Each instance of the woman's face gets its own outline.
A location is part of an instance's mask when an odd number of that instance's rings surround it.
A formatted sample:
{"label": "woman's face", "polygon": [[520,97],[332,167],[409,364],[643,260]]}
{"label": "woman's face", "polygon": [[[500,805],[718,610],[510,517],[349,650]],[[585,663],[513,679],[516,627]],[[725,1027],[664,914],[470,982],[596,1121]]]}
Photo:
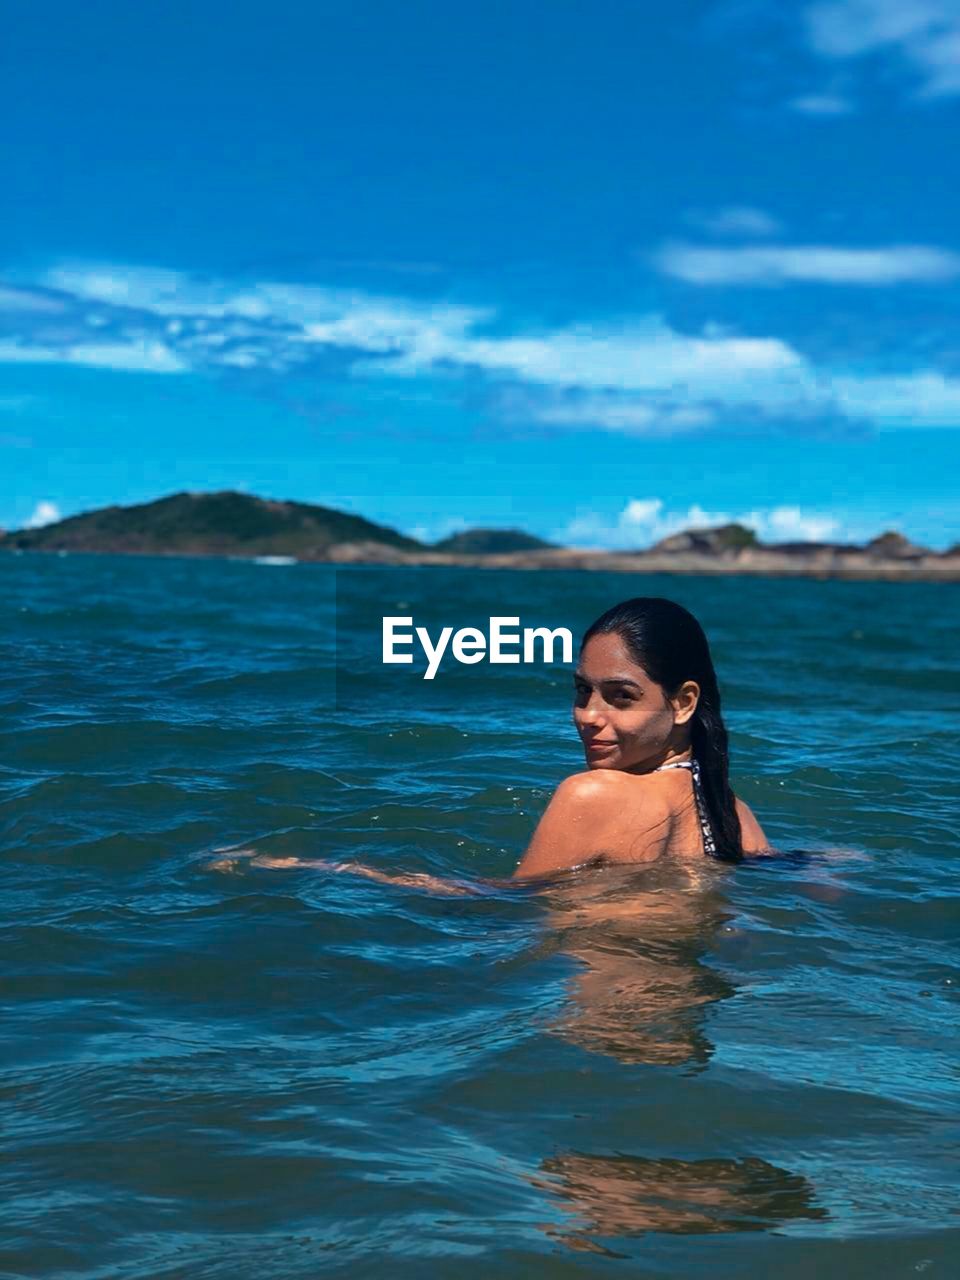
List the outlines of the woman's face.
{"label": "woman's face", "polygon": [[584,746],[587,766],[591,769],[627,770],[654,767],[661,762],[667,747],[681,748],[686,744],[678,740],[677,726],[689,718],[685,709],[680,709],[631,657],[618,634],[601,634],[591,638],[583,648],[575,675],[574,721]]}

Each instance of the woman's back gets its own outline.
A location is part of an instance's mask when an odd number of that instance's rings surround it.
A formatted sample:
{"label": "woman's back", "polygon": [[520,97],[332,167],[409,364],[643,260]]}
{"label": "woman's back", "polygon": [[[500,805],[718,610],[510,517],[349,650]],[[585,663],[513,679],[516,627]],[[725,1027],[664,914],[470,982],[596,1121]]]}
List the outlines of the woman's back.
{"label": "woman's back", "polygon": [[667,855],[701,857],[705,854],[704,841],[689,770],[677,771],[666,774],[651,773],[637,776],[625,773],[609,773],[603,777],[617,780],[611,789],[617,793],[613,798],[617,820],[605,834],[604,860],[615,862],[648,862]]}
{"label": "woman's back", "polygon": [[[593,861],[616,863],[644,863],[666,856],[701,859],[711,851],[706,846],[710,831],[697,804],[694,778],[691,768],[672,768],[639,774],[613,770],[594,770],[573,775],[560,785],[517,872],[522,877],[546,875],[556,870]],[[766,848],[766,838],[748,807],[737,799],[737,810],[741,820],[744,854]]]}

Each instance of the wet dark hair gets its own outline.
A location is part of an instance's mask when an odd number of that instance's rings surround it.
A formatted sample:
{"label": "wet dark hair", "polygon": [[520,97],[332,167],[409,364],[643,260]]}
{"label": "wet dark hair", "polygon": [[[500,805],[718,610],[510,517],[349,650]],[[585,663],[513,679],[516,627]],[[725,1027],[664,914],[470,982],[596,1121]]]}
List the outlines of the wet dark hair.
{"label": "wet dark hair", "polygon": [[611,607],[588,628],[581,643],[581,650],[592,637],[604,634],[618,634],[632,658],[671,697],[687,679],[698,683],[701,695],[690,723],[693,755],[699,763],[703,795],[716,846],[716,857],[731,862],[743,857],[741,827],[728,777],[728,735],[722,719],[720,694],[706,636],[695,616],[678,604],[662,597],[636,597]]}

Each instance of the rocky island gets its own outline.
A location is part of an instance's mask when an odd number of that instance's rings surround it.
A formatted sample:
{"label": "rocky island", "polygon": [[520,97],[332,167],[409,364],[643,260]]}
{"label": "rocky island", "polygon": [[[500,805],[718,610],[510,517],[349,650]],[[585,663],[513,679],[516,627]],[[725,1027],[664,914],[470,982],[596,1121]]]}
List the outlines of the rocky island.
{"label": "rocky island", "polygon": [[864,545],[820,542],[763,543],[745,525],[733,524],[676,533],[643,550],[610,552],[554,546],[520,530],[468,529],[431,546],[361,517],[314,504],[274,500],[228,491],[216,493],[179,493],[143,505],[106,507],[36,528],[0,533],[0,551],[22,552],[212,556],[248,559],[286,559],[321,563],[423,565],[529,569],[573,569],[655,573],[939,581],[960,581],[960,543],[942,554],[914,544],[897,532],[887,531]]}

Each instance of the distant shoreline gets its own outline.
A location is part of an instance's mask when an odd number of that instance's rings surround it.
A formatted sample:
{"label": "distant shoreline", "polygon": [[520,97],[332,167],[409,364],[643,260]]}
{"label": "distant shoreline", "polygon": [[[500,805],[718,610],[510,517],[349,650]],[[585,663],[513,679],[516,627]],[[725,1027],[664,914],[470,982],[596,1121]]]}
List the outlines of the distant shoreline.
{"label": "distant shoreline", "polygon": [[891,529],[863,545],[807,542],[763,544],[752,530],[736,523],[674,533],[645,550],[613,551],[555,546],[519,529],[472,528],[431,545],[363,517],[308,503],[267,499],[231,491],[212,493],[179,493],[141,505],[101,508],[36,528],[0,533],[0,550],[15,554],[100,554],[227,559],[275,565],[301,563],[526,570],[554,570],[712,576],[942,582],[960,581],[960,543],[941,554],[913,543]]}
{"label": "distant shoreline", "polygon": [[394,547],[345,543],[336,545],[323,554],[278,557],[198,549],[144,550],[117,547],[73,549],[4,547],[0,541],[0,551],[12,556],[41,556],[50,557],[119,555],[144,559],[226,560],[235,563],[260,563],[269,566],[312,564],[337,566],[470,568],[491,570],[608,572],[692,576],[868,581],[960,582],[960,555],[928,555],[911,560],[873,558],[859,550],[784,554],[759,548],[712,554],[685,552],[608,552],[568,549],[489,554],[460,555],[437,552],[403,552]]}

